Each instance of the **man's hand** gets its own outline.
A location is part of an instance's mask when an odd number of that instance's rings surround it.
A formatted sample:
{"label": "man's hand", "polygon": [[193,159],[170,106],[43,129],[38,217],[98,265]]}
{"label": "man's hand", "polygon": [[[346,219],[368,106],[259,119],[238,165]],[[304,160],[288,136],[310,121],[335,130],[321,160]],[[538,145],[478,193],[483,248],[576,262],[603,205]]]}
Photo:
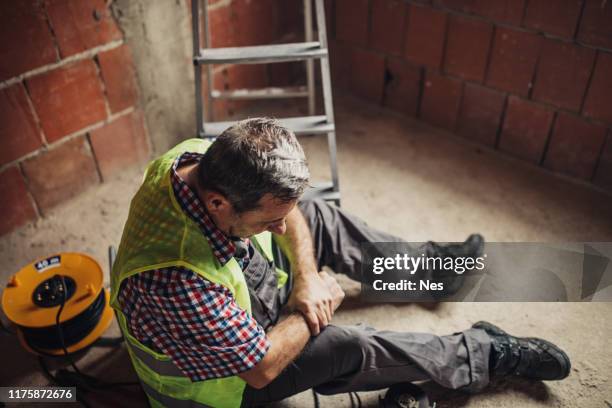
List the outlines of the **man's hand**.
{"label": "man's hand", "polygon": [[[251,369],[238,375],[252,387],[260,389],[268,385],[283,371],[285,367],[299,355],[311,335],[319,334],[320,327],[318,313],[310,314],[312,323],[303,310],[299,309],[302,313],[295,312],[272,328],[268,334],[271,345],[264,358]],[[309,274],[317,280],[305,281],[298,283],[299,289],[294,288],[291,300],[295,302],[300,299],[300,305],[312,304],[328,306],[315,309],[318,310],[326,309],[324,314],[329,322],[333,313],[341,303],[344,297],[344,293],[334,278],[325,272]],[[318,295],[318,301],[314,299],[313,294]],[[312,330],[316,324],[316,334]],[[304,295],[295,295],[298,291]],[[327,296],[319,296],[324,292]]]}
{"label": "man's hand", "polygon": [[341,303],[344,297],[344,293],[335,279],[325,272],[321,272],[317,275],[313,274],[305,276],[300,274],[296,280],[288,304],[294,310],[300,311],[303,315],[310,329],[311,334],[315,336],[319,334],[321,330],[331,322],[332,316],[335,311]]}
{"label": "man's hand", "polygon": [[336,279],[323,270],[319,275],[326,283],[331,293],[332,297],[332,314],[335,312],[342,302],[345,296],[345,293],[338,283]]}
{"label": "man's hand", "polygon": [[317,267],[311,233],[306,222],[299,208],[295,207],[286,217],[286,233],[282,235],[275,235],[275,240],[289,259],[294,277],[294,283],[289,302],[289,307],[302,313],[312,335],[318,335],[321,329],[328,325],[334,312],[344,297],[344,293],[335,280],[325,272],[317,273]]}

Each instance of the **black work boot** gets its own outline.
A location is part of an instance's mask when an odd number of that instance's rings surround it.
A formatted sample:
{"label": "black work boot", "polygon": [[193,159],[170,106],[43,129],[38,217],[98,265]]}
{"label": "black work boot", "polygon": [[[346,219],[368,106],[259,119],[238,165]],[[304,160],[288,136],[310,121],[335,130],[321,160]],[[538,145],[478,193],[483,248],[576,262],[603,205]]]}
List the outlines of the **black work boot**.
{"label": "black work boot", "polygon": [[[479,234],[471,234],[463,243],[443,245],[430,241],[426,243],[426,253],[428,257],[449,258],[476,258],[483,255],[484,247],[484,238]],[[462,286],[464,281],[464,275],[470,271],[466,270],[463,274],[459,274],[452,270],[440,269],[442,270],[431,270],[432,278],[434,281],[443,283],[444,290],[436,293],[430,293],[435,298],[443,298],[457,293]]]}
{"label": "black work boot", "polygon": [[488,322],[480,321],[471,327],[484,330],[491,338],[490,377],[495,378],[503,376],[513,375],[536,380],[560,380],[566,378],[570,372],[571,364],[569,358],[564,351],[550,342],[537,338],[521,338],[510,335],[498,327]]}
{"label": "black work boot", "polygon": [[429,240],[428,244],[432,250],[432,255],[443,257],[450,257],[454,258],[463,257],[477,257],[482,256],[484,248],[484,238],[479,234],[471,234],[462,244],[458,244],[441,245]]}

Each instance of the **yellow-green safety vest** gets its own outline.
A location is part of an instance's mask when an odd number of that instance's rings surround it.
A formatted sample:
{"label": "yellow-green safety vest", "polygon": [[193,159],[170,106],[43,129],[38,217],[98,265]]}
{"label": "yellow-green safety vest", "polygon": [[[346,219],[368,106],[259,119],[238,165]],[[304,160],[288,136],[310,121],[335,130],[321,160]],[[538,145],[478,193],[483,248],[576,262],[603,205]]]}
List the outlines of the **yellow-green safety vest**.
{"label": "yellow-green safety vest", "polygon": [[[121,282],[128,277],[145,271],[173,266],[183,266],[197,273],[206,279],[229,289],[239,306],[250,314],[251,308],[249,293],[243,272],[234,257],[222,267],[214,255],[208,241],[198,226],[181,208],[176,199],[172,188],[170,176],[173,163],[184,152],[204,153],[211,143],[200,139],[190,139],[181,143],[148,165],[142,184],[132,200],[117,255],[111,274],[111,306],[115,309],[120,327],[125,339],[132,363],[152,406],[189,407],[240,407],[245,384],[244,380],[236,376],[193,382],[178,369],[168,356],[157,352],[144,345],[131,335],[117,299]],[[253,243],[268,260],[272,259],[272,237],[268,231],[252,237]],[[279,288],[285,284],[288,276],[285,272],[277,268]]]}

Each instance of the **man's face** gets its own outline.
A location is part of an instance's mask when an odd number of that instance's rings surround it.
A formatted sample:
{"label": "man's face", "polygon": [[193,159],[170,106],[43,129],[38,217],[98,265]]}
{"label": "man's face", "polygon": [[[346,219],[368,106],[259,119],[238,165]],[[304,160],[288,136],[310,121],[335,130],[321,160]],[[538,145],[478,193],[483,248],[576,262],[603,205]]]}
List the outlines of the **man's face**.
{"label": "man's face", "polygon": [[286,225],[285,221],[287,216],[295,207],[297,199],[286,203],[274,198],[271,194],[266,194],[260,199],[258,208],[239,214],[233,211],[228,220],[228,230],[230,235],[242,238],[246,238],[257,234],[266,231],[281,235],[285,233],[286,229]]}

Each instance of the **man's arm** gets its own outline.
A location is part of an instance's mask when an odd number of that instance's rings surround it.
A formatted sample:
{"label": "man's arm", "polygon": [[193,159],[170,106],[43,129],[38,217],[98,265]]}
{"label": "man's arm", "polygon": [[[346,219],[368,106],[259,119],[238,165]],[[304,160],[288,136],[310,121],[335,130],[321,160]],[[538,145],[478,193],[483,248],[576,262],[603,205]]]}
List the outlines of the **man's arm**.
{"label": "man's arm", "polygon": [[294,275],[298,278],[318,275],[317,266],[314,254],[314,247],[309,228],[303,215],[297,206],[286,216],[286,233],[282,235],[274,234],[274,238],[290,261]]}
{"label": "man's arm", "polygon": [[[310,330],[305,318],[301,313],[294,312],[287,318],[274,327],[267,335],[270,345],[265,357],[251,369],[238,375],[244,380],[253,388],[261,389],[274,380],[285,368],[290,363],[298,356],[305,346],[310,336]],[[325,272],[322,272],[317,276],[326,286],[332,297],[331,305],[333,313],[343,300],[344,293],[335,280]]]}
{"label": "man's arm", "polygon": [[323,281],[318,272],[314,252],[314,248],[310,230],[299,208],[296,206],[288,215],[286,219],[286,233],[282,235],[274,235],[276,241],[290,261],[292,272],[294,276],[294,285],[288,304],[294,310],[298,310],[303,313],[312,335],[318,335],[321,329],[327,325],[331,320],[334,309],[332,305],[332,295],[328,287]]}
{"label": "man's arm", "polygon": [[253,317],[238,305],[229,289],[219,284],[211,282],[186,267],[169,267],[140,273],[125,279],[118,295],[123,312],[126,316],[131,334],[144,344],[151,343],[162,353],[170,357],[175,365],[193,382],[235,375],[249,370],[256,366],[266,355],[271,346],[266,333]]}
{"label": "man's arm", "polygon": [[251,369],[238,375],[244,380],[253,388],[260,389],[267,385],[278,376],[287,365],[297,357],[306,344],[310,336],[310,331],[305,319],[300,313],[294,312],[287,318],[274,327],[268,334],[268,339],[271,345],[263,359]]}

